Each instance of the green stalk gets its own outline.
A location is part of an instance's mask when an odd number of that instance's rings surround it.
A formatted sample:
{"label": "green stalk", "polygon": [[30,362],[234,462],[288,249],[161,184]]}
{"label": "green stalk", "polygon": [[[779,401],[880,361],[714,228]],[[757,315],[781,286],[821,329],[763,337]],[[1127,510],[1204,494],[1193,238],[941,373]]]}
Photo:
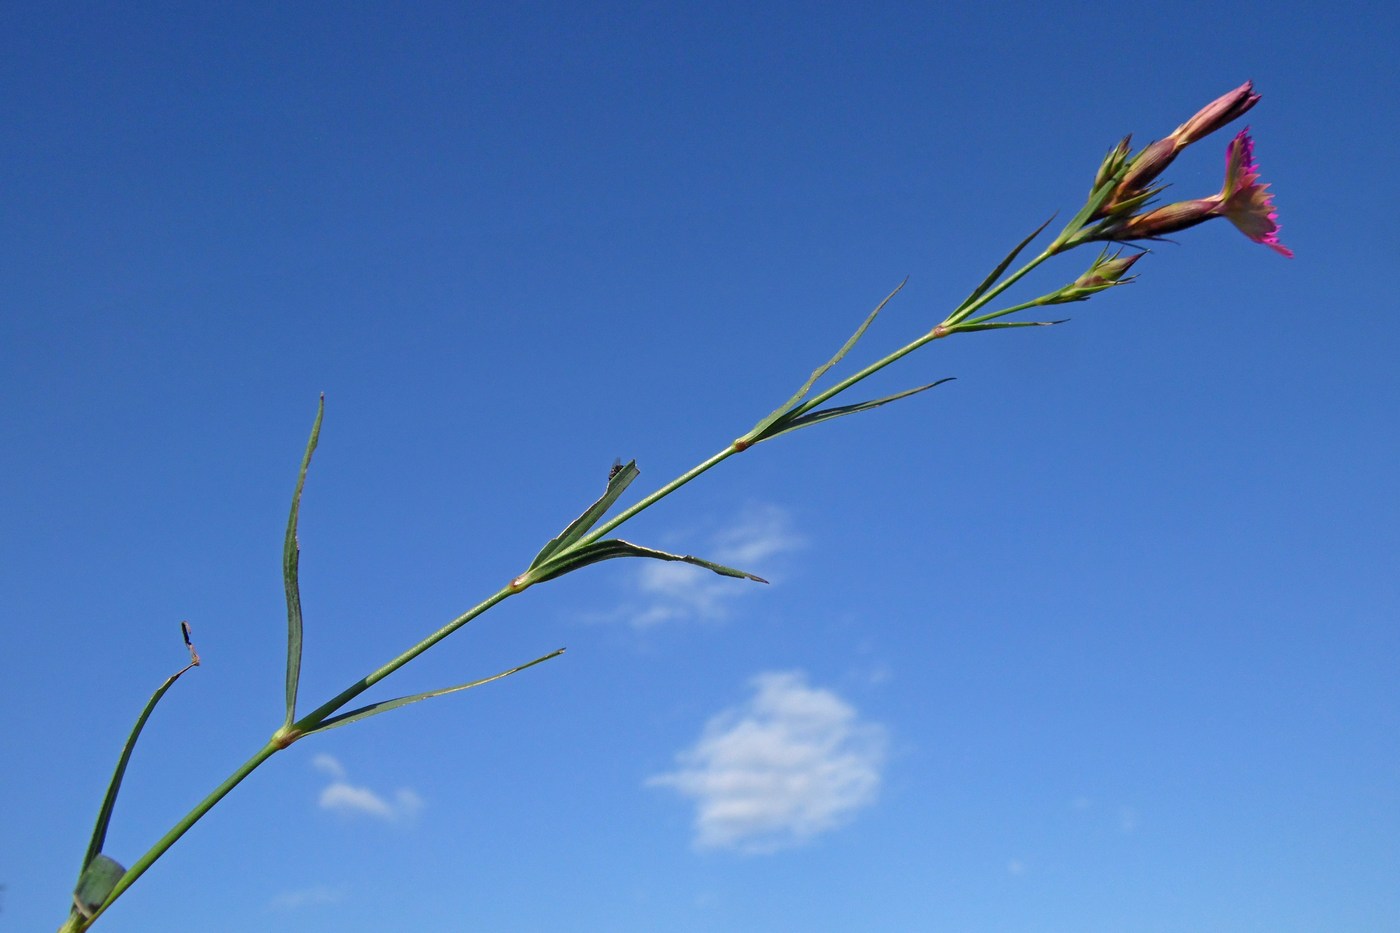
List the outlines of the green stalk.
{"label": "green stalk", "polygon": [[131,866],[119,880],[105,901],[90,918],[72,917],[61,929],[61,933],[70,930],[78,931],[85,930],[128,888],[186,832],[236,786],[266,760],[284,747],[274,740],[268,743],[220,784],[202,801],[171,828],[165,835]]}
{"label": "green stalk", "polygon": [[679,476],[596,528],[577,542],[575,547],[582,547],[593,542],[710,469],[729,457],[746,449],[732,444]]}
{"label": "green stalk", "polygon": [[1047,249],[987,291],[976,300],[958,308],[939,326],[943,328],[953,327],[983,307],[1042,263],[1054,255],[1053,246]]}
{"label": "green stalk", "polygon": [[[296,722],[280,727],[270,741],[182,818],[125,872],[105,901],[90,918],[71,915],[59,933],[80,933],[88,928],[102,913],[181,837],[239,783],[273,755],[313,731],[336,711],[489,609],[529,586],[512,583],[356,682]],[[952,333],[956,327],[1052,255],[1048,249],[971,302],[957,309],[938,327],[805,401],[794,411],[807,412],[926,344]],[[736,441],[669,482],[586,535],[575,546],[582,547],[597,540],[731,456],[747,448],[746,444]],[[1040,302],[1032,302],[1020,307],[1030,307]]]}

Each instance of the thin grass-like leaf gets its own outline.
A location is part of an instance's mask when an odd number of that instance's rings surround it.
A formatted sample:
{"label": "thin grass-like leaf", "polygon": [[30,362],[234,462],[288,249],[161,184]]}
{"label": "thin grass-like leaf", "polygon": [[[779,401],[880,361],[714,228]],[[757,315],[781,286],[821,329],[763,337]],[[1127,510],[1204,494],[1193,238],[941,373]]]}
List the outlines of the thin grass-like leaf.
{"label": "thin grass-like leaf", "polygon": [[928,390],[948,382],[953,381],[955,377],[946,377],[935,382],[884,397],[860,403],[823,409],[806,414],[794,420],[786,427],[772,435],[774,437],[831,419],[872,409]]}
{"label": "thin grass-like leaf", "polygon": [[565,650],[561,648],[546,655],[526,663],[486,678],[455,686],[398,698],[369,705],[328,719],[306,734],[310,734],[341,726],[420,701],[465,690],[492,682],[514,674],[563,654]]}
{"label": "thin grass-like leaf", "polygon": [[951,317],[956,317],[956,315],[975,301],[997,282],[1024,248],[1046,228],[1053,219],[1053,215],[1013,248],[1003,260],[973,291],[958,307]]}
{"label": "thin grass-like leaf", "polygon": [[534,583],[553,579],[593,563],[616,558],[636,557],[683,562],[702,567],[721,575],[767,583],[764,579],[750,573],[689,555],[680,555],[638,545],[619,539],[607,539],[592,543],[575,551],[567,553],[541,566],[538,574],[532,574]]}
{"label": "thin grass-like leaf", "polygon": [[816,369],[793,396],[763,419],[745,437],[753,437],[761,435],[802,400],[811,389],[817,380],[843,358],[856,344],[881,311],[907,283],[907,277],[878,304],[853,334],[831,359]]}
{"label": "thin grass-like leaf", "polygon": [[1052,326],[1068,322],[1071,319],[1060,319],[1052,321],[1029,321],[986,323],[973,323],[958,325],[953,332],[968,332],[1023,327],[1041,327]]}
{"label": "thin grass-like leaf", "polygon": [[155,707],[174,683],[186,672],[200,663],[188,636],[188,624],[182,621],[182,631],[192,659],[190,663],[169,677],[159,686],[146,703],[124,745],[100,808],[88,848],[85,853],[80,874],[80,885],[82,876],[100,855],[125,772],[137,741]]}
{"label": "thin grass-like leaf", "polygon": [[557,536],[549,541],[536,556],[527,570],[531,570],[548,560],[550,556],[580,539],[597,523],[640,472],[636,465],[636,461],[632,460],[620,468],[615,469],[609,479],[605,493]]}
{"label": "thin grass-like leaf", "polygon": [[313,453],[317,446],[324,413],[324,394],[319,401],[317,413],[301,465],[290,511],[284,543],[283,569],[288,617],[288,636],[286,682],[286,726],[290,727],[294,722],[303,644],[303,625],[298,576],[299,560],[299,543],[297,535],[300,502],[306,477]]}

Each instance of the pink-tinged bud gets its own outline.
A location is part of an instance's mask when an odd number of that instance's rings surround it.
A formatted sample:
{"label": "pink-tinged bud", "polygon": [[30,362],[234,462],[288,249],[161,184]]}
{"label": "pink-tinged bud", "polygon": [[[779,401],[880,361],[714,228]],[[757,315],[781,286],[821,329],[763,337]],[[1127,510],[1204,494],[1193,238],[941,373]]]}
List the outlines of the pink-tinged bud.
{"label": "pink-tinged bud", "polygon": [[1150,144],[1135,157],[1117,190],[1115,200],[1134,192],[1140,191],[1161,174],[1171,163],[1181,147],[1169,137]]}
{"label": "pink-tinged bud", "polygon": [[1124,283],[1123,277],[1133,265],[1144,256],[1146,252],[1137,252],[1125,257],[1120,253],[1107,257],[1102,256],[1086,273],[1073,283],[1073,288],[1098,288]]}
{"label": "pink-tinged bud", "polygon": [[1119,240],[1154,239],[1192,227],[1218,216],[1222,201],[1217,195],[1207,198],[1168,204],[1142,215],[1137,215],[1112,228],[1112,239]]}
{"label": "pink-tinged bud", "polygon": [[1252,80],[1213,101],[1176,129],[1170,137],[1181,147],[1192,144],[1243,115],[1261,99],[1261,95],[1253,92]]}
{"label": "pink-tinged bud", "polygon": [[1096,293],[1130,282],[1136,277],[1124,277],[1133,264],[1147,254],[1143,251],[1125,257],[1121,251],[1110,255],[1106,249],[1099,254],[1088,270],[1072,283],[1050,296],[1042,303],[1047,304],[1067,303],[1086,300]]}

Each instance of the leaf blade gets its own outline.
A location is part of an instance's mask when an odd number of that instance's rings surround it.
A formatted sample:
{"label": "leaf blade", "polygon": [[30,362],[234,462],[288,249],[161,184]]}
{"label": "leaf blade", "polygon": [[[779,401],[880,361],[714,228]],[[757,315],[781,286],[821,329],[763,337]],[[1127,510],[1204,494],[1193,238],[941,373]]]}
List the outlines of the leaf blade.
{"label": "leaf blade", "polygon": [[1002,261],[973,291],[958,307],[950,317],[954,318],[991,288],[1028,244],[1045,230],[1053,219],[1053,215],[1012,249]]}
{"label": "leaf blade", "polygon": [[300,503],[306,477],[313,454],[317,446],[324,413],[324,393],[319,400],[317,413],[300,468],[291,507],[284,541],[283,572],[288,618],[288,634],[286,684],[286,711],[285,726],[290,727],[294,722],[303,644],[303,623],[299,584],[299,543],[297,535]]}
{"label": "leaf blade", "polygon": [[532,561],[526,571],[532,570],[547,561],[551,556],[582,538],[611,507],[640,472],[636,465],[636,461],[632,460],[611,475],[605,493],[564,529],[561,533],[546,544]]}
{"label": "leaf blade", "polygon": [[532,582],[542,582],[553,579],[588,565],[606,560],[627,557],[638,557],[687,563],[707,569],[724,576],[747,579],[765,584],[769,582],[754,574],[691,555],[682,555],[643,546],[619,539],[607,539],[597,541],[577,550],[564,554],[540,567]]}
{"label": "leaf blade", "polygon": [[488,677],[442,689],[401,697],[361,707],[346,713],[331,717],[306,733],[308,735],[345,725],[404,706],[421,701],[462,691],[496,681],[562,655],[565,650],[561,648],[531,661]]}
{"label": "leaf blade", "polygon": [[923,392],[948,382],[953,381],[956,377],[946,377],[932,383],[869,401],[824,409],[808,413],[794,420],[788,426],[770,436],[775,437],[828,420],[876,408]]}
{"label": "leaf blade", "polygon": [[199,659],[188,639],[188,623],[182,623],[182,632],[186,637],[186,644],[190,651],[192,659],[190,663],[166,679],[153,693],[141,711],[121,751],[98,814],[80,872],[80,884],[83,872],[100,856],[124,776],[137,741],[154,709],[167,692],[182,675],[192,668],[199,665]]}
{"label": "leaf blade", "polygon": [[745,437],[758,437],[801,402],[819,378],[840,361],[856,344],[886,305],[900,292],[907,282],[907,277],[881,301],[831,359],[814,371],[796,393],[783,404],[757,423]]}
{"label": "leaf blade", "polygon": [[1013,328],[1022,327],[1046,327],[1066,323],[1071,319],[1061,319],[1050,321],[1029,321],[962,324],[953,329],[953,333]]}

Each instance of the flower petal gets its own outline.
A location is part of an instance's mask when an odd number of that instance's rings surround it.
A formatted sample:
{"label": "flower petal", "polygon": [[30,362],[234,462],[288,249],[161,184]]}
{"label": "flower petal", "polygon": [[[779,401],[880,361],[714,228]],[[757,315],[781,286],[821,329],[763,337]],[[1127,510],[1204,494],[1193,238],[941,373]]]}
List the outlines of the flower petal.
{"label": "flower petal", "polygon": [[1227,162],[1225,183],[1220,196],[1224,199],[1220,212],[1251,240],[1268,246],[1286,257],[1292,258],[1293,252],[1279,242],[1278,235],[1280,228],[1275,207],[1267,184],[1260,183],[1257,164],[1254,159],[1253,142],[1246,126],[1227,147]]}

